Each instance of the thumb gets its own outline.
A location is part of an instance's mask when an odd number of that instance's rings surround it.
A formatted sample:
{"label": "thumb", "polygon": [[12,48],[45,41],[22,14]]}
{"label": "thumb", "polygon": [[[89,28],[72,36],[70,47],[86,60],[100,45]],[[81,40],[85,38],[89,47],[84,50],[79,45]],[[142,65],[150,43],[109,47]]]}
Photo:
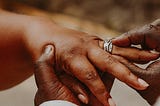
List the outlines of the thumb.
{"label": "thumb", "polygon": [[144,38],[144,31],[145,33],[147,29],[148,31],[148,26],[146,25],[141,28],[136,28],[125,33],[121,35],[116,38],[115,37],[112,41],[112,43],[118,46],[125,47],[127,47],[133,44],[138,45],[139,44],[143,44],[145,39]]}
{"label": "thumb", "polygon": [[37,106],[42,103],[46,101],[53,100],[64,100],[72,102],[78,104],[78,102],[76,98],[73,95],[68,88],[61,83],[55,73],[53,68],[54,52],[54,47],[51,45],[47,45],[44,50],[42,54],[38,60],[36,61],[35,66],[35,71],[34,71],[36,83],[38,88],[38,91],[35,97],[35,105]]}

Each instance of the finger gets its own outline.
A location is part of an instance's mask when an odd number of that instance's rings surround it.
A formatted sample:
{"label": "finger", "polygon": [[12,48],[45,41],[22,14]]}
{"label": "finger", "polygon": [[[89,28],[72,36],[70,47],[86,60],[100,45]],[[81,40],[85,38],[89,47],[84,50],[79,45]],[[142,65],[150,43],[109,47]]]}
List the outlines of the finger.
{"label": "finger", "polygon": [[[97,69],[98,73],[102,79],[102,80],[105,85],[108,92],[110,92],[112,86],[114,81],[114,77],[111,75],[107,73],[105,73]],[[90,91],[88,91],[89,97],[89,104],[87,105],[92,106],[104,106]],[[113,101],[111,104],[111,100],[110,102],[111,106],[115,106],[116,105]]]}
{"label": "finger", "polygon": [[137,66],[132,63],[129,62],[129,61],[122,57],[121,56],[113,55],[114,59],[115,58],[130,69],[133,73],[142,78],[150,84],[151,84],[150,81],[153,81],[151,80],[159,78],[160,73],[159,68],[160,70],[160,61],[159,60],[152,63],[145,69],[143,69]]}
{"label": "finger", "polygon": [[155,61],[149,65],[148,66],[146,69],[148,73],[149,74],[151,79],[154,79],[152,78],[156,79],[160,79],[160,60],[156,60],[158,61]]}
{"label": "finger", "polygon": [[99,72],[98,73],[100,76],[108,92],[110,92],[114,82],[115,78],[113,75],[107,72],[103,72],[103,71],[98,69],[98,68],[95,69]]}
{"label": "finger", "polygon": [[146,70],[139,67],[130,62],[124,58],[120,56],[116,55],[112,55],[113,57],[123,64],[131,70],[132,72],[140,77],[141,77],[141,76],[145,71],[146,73]]}
{"label": "finger", "polygon": [[69,88],[81,101],[82,103],[87,104],[88,104],[89,99],[88,98],[88,94],[86,90],[85,91],[85,86],[80,82],[71,76],[66,74],[62,75],[60,77],[61,82]]}
{"label": "finger", "polygon": [[115,57],[120,61],[122,62],[132,70],[132,72],[133,72],[142,78],[150,84],[150,85],[146,90],[140,91],[137,90],[144,99],[146,99],[149,104],[153,105],[155,102],[155,101],[159,95],[160,94],[159,89],[160,87],[158,83],[159,83],[160,79],[160,62],[159,60],[152,63],[145,69],[142,69],[133,64],[129,63],[129,61],[128,61],[122,57],[118,56],[113,56]]}
{"label": "finger", "polygon": [[[112,77],[114,76],[106,72],[102,74],[102,80],[104,84],[105,85],[108,92],[110,93],[111,89],[113,85],[114,79],[116,78]],[[109,104],[111,104],[111,106],[116,106],[116,103],[115,105],[114,100],[113,102],[111,98],[109,101],[108,99]]]}
{"label": "finger", "polygon": [[[90,101],[89,102],[89,106],[105,106],[93,95],[90,91],[89,99]],[[112,105],[110,106],[114,106],[116,105]]]}
{"label": "finger", "polygon": [[[89,100],[89,106],[105,106],[99,101],[101,100],[99,100],[91,93],[89,97],[90,102]],[[110,105],[106,105],[109,106],[116,106],[116,104],[111,100],[113,99],[109,99],[108,101]],[[88,105],[87,104],[87,106],[88,106]]]}
{"label": "finger", "polygon": [[135,29],[134,29],[121,35],[118,37],[112,40],[112,43],[118,46],[127,47],[131,45],[132,44],[137,44],[135,45],[139,44],[143,44],[145,39],[144,38],[144,34],[142,33],[144,29],[143,27],[140,31],[139,29],[141,28],[137,28]]}
{"label": "finger", "polygon": [[133,47],[135,48],[131,47],[130,48],[128,47],[129,48],[119,47],[114,45],[113,47],[112,54],[115,55],[123,56],[124,57],[131,61],[138,63],[148,63],[150,61],[157,59],[159,57],[159,53],[150,51],[143,50]]}
{"label": "finger", "polygon": [[[158,46],[160,42],[159,33],[160,35],[160,21],[158,20],[157,20],[152,23],[148,25],[142,26],[144,27],[134,29],[126,33],[125,33],[118,37],[112,40],[112,43],[118,46],[128,47],[129,46],[132,44],[138,45],[136,44],[141,44],[143,48],[148,49],[154,49],[158,50],[160,47]],[[152,38],[149,38],[150,37]]]}
{"label": "finger", "polygon": [[106,72],[102,75],[102,80],[104,83],[108,92],[110,92],[113,85],[115,77],[114,79],[113,75],[110,74]]}
{"label": "finger", "polygon": [[90,89],[91,92],[96,96],[98,100],[100,100],[103,104],[108,106],[109,105],[107,100],[109,100],[107,99],[111,97],[110,96],[108,92],[107,92],[105,87],[103,83],[100,78],[95,69],[90,63],[86,57],[80,56],[73,56],[75,57],[67,61],[66,65],[68,68],[68,70],[70,70],[74,76],[75,76]]}
{"label": "finger", "polygon": [[[52,65],[54,54],[54,50],[53,46],[49,45],[45,47],[45,49],[42,54],[38,60],[35,65],[35,73],[34,71],[37,87],[38,85],[38,92],[36,96],[35,101],[36,105],[38,105],[43,102],[50,100],[57,100],[57,99],[61,100],[65,100],[78,104],[80,103],[78,101],[70,91],[70,90],[63,85],[58,79],[54,72]],[[38,95],[39,93],[39,97]]]}
{"label": "finger", "polygon": [[145,38],[145,43],[144,41],[145,45],[143,46],[142,44],[142,47],[146,47],[144,46],[146,45],[148,49],[155,49],[155,50],[160,52],[160,45],[159,47],[160,43],[160,19],[157,20],[148,25],[149,28],[148,29],[144,34],[146,35]]}
{"label": "finger", "polygon": [[155,71],[159,71],[157,70],[160,69],[160,60],[158,60],[154,62],[147,67],[147,69],[153,70],[153,69],[157,69],[153,71]]}
{"label": "finger", "polygon": [[146,89],[148,86],[148,84],[144,81],[142,79],[138,78],[132,73],[131,73],[129,69],[114,58],[111,55],[100,48],[98,47],[94,47],[88,52],[88,56],[91,62],[97,67],[101,70],[105,72],[108,72],[113,75],[120,80],[133,87],[140,90]]}
{"label": "finger", "polygon": [[[110,54],[122,56],[133,62],[144,64],[144,63],[148,63],[148,62],[156,59],[159,58],[160,54],[160,53],[153,50],[148,51],[144,50],[134,47],[121,47],[114,45],[113,46],[112,53]],[[103,48],[104,42],[105,41],[99,41],[99,45],[102,49]]]}

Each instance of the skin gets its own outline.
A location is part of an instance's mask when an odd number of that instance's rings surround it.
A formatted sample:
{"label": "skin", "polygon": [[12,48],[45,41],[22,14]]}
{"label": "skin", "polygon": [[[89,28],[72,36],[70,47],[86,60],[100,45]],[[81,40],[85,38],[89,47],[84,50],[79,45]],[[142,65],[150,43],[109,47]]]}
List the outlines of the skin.
{"label": "skin", "polygon": [[132,45],[140,45],[143,47],[141,48],[147,50],[151,50],[155,49],[155,50],[160,52],[160,19],[157,19],[157,20],[150,24],[143,26],[144,27],[134,29],[126,33],[125,33],[118,37],[112,40],[112,43],[118,46],[125,47],[130,47]]}
{"label": "skin", "polygon": [[[65,100],[76,103],[76,104],[85,106],[86,105],[85,104],[79,101],[72,96],[73,95],[83,94],[84,95],[89,99],[88,103],[86,106],[94,106],[98,105],[99,106],[103,106],[103,105],[89,90],[86,86],[72,76],[68,75],[70,74],[62,73],[58,75],[58,76],[60,80],[59,82],[57,78],[53,73],[54,72],[52,67],[49,67],[53,65],[50,65],[48,68],[47,65],[48,63],[53,64],[52,59],[53,47],[50,45],[46,47],[48,47],[48,48],[52,48],[50,49],[50,53],[43,53],[41,57],[37,62],[37,67],[35,67],[36,72],[35,73],[35,77],[38,88],[38,90],[35,97],[35,105],[37,106],[41,103],[45,101],[52,100],[56,100],[60,99],[61,100]],[[106,84],[108,88],[107,90],[110,91],[114,80],[114,78],[110,75],[106,73],[104,73],[101,77],[104,82],[104,84]],[[66,88],[68,88],[73,92],[71,92]],[[86,102],[85,99],[84,102]],[[87,93],[86,91],[87,88]],[[51,69],[48,69],[49,68]]]}
{"label": "skin", "polygon": [[[160,52],[160,18],[152,23],[144,26],[140,28],[137,28],[126,33],[117,38],[113,39],[112,43],[115,45],[120,46],[117,48],[126,47],[124,48],[130,47],[133,45],[141,45],[143,51],[144,50],[153,50],[159,51],[156,53],[159,54],[158,52]],[[141,69],[135,66],[131,63],[124,59],[118,57],[117,59],[119,58],[119,62],[120,61],[124,64],[126,64],[130,70],[140,77],[141,77],[147,81],[150,85],[146,90],[142,91],[138,91],[142,97],[146,99],[151,105],[153,105],[160,94],[160,84],[159,86],[160,78],[160,62],[159,60],[150,64],[146,69]],[[134,53],[129,54],[132,55],[134,55]],[[130,57],[127,59],[131,59]]]}
{"label": "skin", "polygon": [[[75,93],[73,94],[77,95],[77,92],[84,95],[88,96],[89,100],[89,102],[87,105],[95,106],[103,106],[103,105],[88,89],[87,92],[83,89],[87,89],[86,86],[85,86],[78,82],[78,80],[74,80],[76,79],[64,73],[62,73],[58,75],[62,83],[65,85],[64,87],[60,87],[61,89],[62,90],[57,89],[57,84],[54,83],[58,80],[54,78],[56,77],[50,78],[47,76],[52,74],[48,74],[49,72],[49,71],[46,67],[46,65],[44,65],[40,62],[39,63],[41,64],[39,68],[37,67],[38,72],[42,71],[46,71],[47,72],[43,73],[43,77],[40,75],[38,75],[34,74],[37,76],[36,79],[38,87],[38,91],[36,95],[35,102],[35,103],[39,103],[39,101],[44,101],[52,99],[54,100],[55,99],[68,100],[68,95],[63,92],[59,92],[62,91],[67,87],[71,89],[72,93]],[[125,54],[126,50],[131,52],[135,52],[139,50],[138,49],[132,48],[125,48],[125,52],[124,49],[124,48],[113,46],[113,47],[112,56],[123,64],[127,66],[130,70],[138,76],[146,80],[150,85],[145,91],[138,90],[138,92],[142,92],[140,93],[150,104],[152,103],[153,105],[153,102],[150,102],[151,98],[152,100],[156,100],[156,98],[160,95],[154,95],[150,96],[151,91],[155,90],[159,92],[159,88],[155,82],[159,82],[159,77],[156,77],[160,74],[156,74],[160,72],[158,71],[157,71],[160,67],[155,67],[157,63],[157,62],[145,69],[142,69],[129,62],[129,61],[122,57],[117,55],[113,55],[114,54],[118,54],[123,56],[127,58],[130,55]],[[107,91],[108,90],[109,92],[111,88],[113,83],[114,78],[110,75],[106,73],[102,75],[103,74],[99,73],[105,85],[106,84],[108,87]],[[151,53],[147,51],[142,51],[144,52],[140,52],[136,57],[132,57],[133,61],[135,61],[137,57],[141,56],[145,54],[147,58],[145,58],[146,62],[153,57]],[[39,61],[42,61],[48,62],[50,60],[43,60],[44,58],[46,59],[50,59],[44,57],[48,57],[44,55],[43,54]],[[47,82],[48,81],[50,81],[48,84],[43,82],[46,79],[41,79],[44,78],[48,78]],[[85,104],[78,102],[79,104],[85,106]],[[53,71],[52,66],[51,69],[52,70],[50,73],[54,72]],[[143,58],[139,62],[144,61]],[[73,98],[70,98],[69,100],[73,100]],[[154,78],[156,80],[150,80]],[[54,94],[55,95],[50,95],[50,94]],[[50,82],[54,82],[53,84]],[[49,87],[50,89],[46,88]],[[52,59],[51,62],[52,64]]]}
{"label": "skin", "polygon": [[[103,72],[108,74],[108,73],[119,79],[129,85],[139,90],[143,90],[147,88],[147,86],[143,85],[138,82],[138,77],[133,74],[127,67],[116,59],[110,54],[104,51],[100,45],[103,41],[99,38],[95,36],[85,33],[61,27],[55,24],[50,20],[39,17],[28,16],[15,14],[7,12],[0,10],[0,28],[4,30],[0,30],[1,37],[0,38],[0,63],[1,69],[0,86],[0,90],[10,88],[20,83],[29,77],[30,77],[34,72],[38,88],[38,91],[35,100],[35,106],[45,101],[50,100],[58,99],[70,101],[77,104],[80,104],[75,94],[82,94],[86,99],[78,98],[84,103],[91,103],[85,92],[84,88],[89,90],[91,97],[96,98],[99,102],[105,106],[109,106],[108,99],[112,97],[109,95],[110,84],[109,86],[103,81],[103,77],[99,73]],[[76,89],[71,85],[67,87],[63,82],[63,76],[61,79],[60,77],[62,73],[73,78],[79,87],[79,89]],[[152,54],[151,59],[152,60],[156,59],[159,55]],[[123,56],[128,56],[124,52]],[[113,83],[113,80],[109,81]],[[86,87],[81,86],[82,84]],[[145,58],[142,59],[145,61]]]}
{"label": "skin", "polygon": [[114,57],[124,64],[134,73],[138,76],[142,78],[149,83],[150,86],[145,90],[139,91],[141,90],[137,90],[138,93],[151,105],[153,105],[156,101],[160,95],[160,83],[159,85],[160,81],[160,61],[158,60],[149,65],[148,66],[147,68],[143,69],[140,68],[135,65],[124,58],[123,57],[115,56]]}

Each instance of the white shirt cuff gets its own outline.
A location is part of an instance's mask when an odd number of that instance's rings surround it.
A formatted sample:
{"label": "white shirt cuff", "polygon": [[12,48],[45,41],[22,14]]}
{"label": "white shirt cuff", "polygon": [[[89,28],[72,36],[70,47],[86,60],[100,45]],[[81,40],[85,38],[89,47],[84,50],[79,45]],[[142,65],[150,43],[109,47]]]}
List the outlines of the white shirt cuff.
{"label": "white shirt cuff", "polygon": [[59,100],[53,100],[51,101],[47,101],[39,105],[40,106],[79,106],[77,105],[67,101]]}

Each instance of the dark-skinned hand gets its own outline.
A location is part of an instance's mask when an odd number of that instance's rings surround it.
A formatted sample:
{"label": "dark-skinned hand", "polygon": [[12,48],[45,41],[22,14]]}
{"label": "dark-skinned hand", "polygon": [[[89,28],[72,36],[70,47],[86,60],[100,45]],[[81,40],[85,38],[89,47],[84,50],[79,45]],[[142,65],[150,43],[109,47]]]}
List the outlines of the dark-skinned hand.
{"label": "dark-skinned hand", "polygon": [[[98,73],[99,73],[98,70],[101,70],[101,72],[107,72],[117,78],[129,85],[139,90],[143,90],[147,88],[149,86],[143,81],[130,72],[130,71],[127,67],[114,58],[113,58],[111,54],[103,50],[104,49],[100,45],[103,41],[99,38],[96,36],[89,35],[89,34],[73,30],[61,27],[48,20],[42,18],[37,21],[35,21],[31,28],[28,29],[25,34],[26,36],[23,37],[25,46],[30,53],[34,62],[38,61],[41,56],[42,52],[47,45],[52,45],[54,52],[52,64],[48,65],[47,63],[46,68],[47,69],[52,69],[49,66],[53,68],[55,74],[66,73],[70,75],[75,77],[88,88],[97,99],[105,106],[109,106],[109,101],[111,105],[112,104],[113,104],[111,97],[108,91],[107,90],[107,85],[104,84],[101,78]],[[152,60],[158,57],[157,56],[157,55],[150,53],[149,54],[149,58]],[[129,55],[127,54],[122,54],[125,55]]]}

